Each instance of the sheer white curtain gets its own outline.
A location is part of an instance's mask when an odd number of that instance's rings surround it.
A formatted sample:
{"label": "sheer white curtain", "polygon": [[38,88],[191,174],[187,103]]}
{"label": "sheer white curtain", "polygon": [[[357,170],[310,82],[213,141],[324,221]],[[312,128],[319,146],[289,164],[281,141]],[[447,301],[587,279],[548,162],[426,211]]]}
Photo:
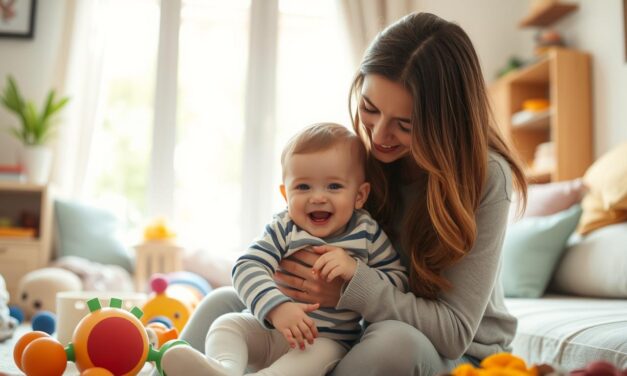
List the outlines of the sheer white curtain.
{"label": "sheer white curtain", "polygon": [[358,64],[369,44],[376,35],[389,24],[405,15],[411,11],[412,4],[412,0],[339,0],[340,10],[343,16],[344,24],[348,32],[354,66]]}
{"label": "sheer white curtain", "polygon": [[68,0],[66,4],[67,8],[61,45],[57,65],[56,86],[72,98],[64,116],[64,126],[59,128],[59,132],[55,147],[56,160],[52,180],[61,194],[79,198],[83,195],[85,181],[93,138],[94,127],[98,122],[102,102],[101,89],[103,77],[103,64],[106,48],[105,28],[112,15],[110,11],[109,0]]}

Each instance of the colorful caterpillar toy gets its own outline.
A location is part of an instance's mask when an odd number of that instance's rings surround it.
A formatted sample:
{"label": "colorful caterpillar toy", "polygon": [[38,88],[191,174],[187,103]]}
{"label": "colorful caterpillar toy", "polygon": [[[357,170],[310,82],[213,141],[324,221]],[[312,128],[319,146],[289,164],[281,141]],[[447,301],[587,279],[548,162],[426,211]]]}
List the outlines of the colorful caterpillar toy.
{"label": "colorful caterpillar toy", "polygon": [[46,333],[35,331],[22,336],[15,346],[13,354],[16,365],[28,376],[53,376],[62,375],[66,368],[67,360],[75,363],[82,376],[135,375],[141,370],[145,362],[154,362],[160,374],[164,375],[160,365],[161,355],[173,346],[188,344],[183,340],[171,340],[156,350],[150,345],[146,331],[140,320],[143,313],[139,308],[133,307],[130,312],[121,309],[122,303],[121,299],[111,298],[109,308],[102,308],[98,299],[94,298],[87,302],[90,312],[79,323],[73,333],[72,342],[65,348],[57,341]]}

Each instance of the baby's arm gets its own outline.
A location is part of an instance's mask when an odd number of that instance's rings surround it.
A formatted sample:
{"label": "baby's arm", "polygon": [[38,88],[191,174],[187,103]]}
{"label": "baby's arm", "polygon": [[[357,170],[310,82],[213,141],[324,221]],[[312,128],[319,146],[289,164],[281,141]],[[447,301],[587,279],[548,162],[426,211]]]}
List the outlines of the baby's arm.
{"label": "baby's arm", "polygon": [[271,224],[267,225],[262,237],[256,240],[242,256],[238,258],[232,273],[234,286],[240,297],[254,316],[267,328],[271,328],[266,319],[267,314],[274,308],[283,303],[291,301],[291,299],[280,292],[272,277],[285,253],[286,245],[285,233],[286,223],[286,216],[278,215]]}
{"label": "baby's arm", "polygon": [[305,339],[309,344],[313,344],[314,340],[318,335],[318,333],[315,322],[306,313],[319,309],[319,304],[306,304],[290,302],[285,302],[275,307],[268,313],[267,318],[279,332],[283,335],[290,345],[291,348],[296,348],[297,343],[302,351],[305,347]]}

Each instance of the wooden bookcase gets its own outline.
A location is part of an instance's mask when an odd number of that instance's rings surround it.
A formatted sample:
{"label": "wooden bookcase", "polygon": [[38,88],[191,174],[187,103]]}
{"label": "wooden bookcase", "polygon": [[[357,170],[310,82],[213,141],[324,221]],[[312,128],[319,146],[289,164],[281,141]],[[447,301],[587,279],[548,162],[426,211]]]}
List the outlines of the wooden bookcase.
{"label": "wooden bookcase", "polygon": [[5,279],[10,296],[10,300],[14,302],[19,298],[16,294],[19,281],[22,276],[31,271],[48,265],[51,255],[52,207],[48,186],[6,181],[0,181],[0,219],[12,222],[13,230],[7,230],[5,226],[0,233],[0,273]]}
{"label": "wooden bookcase", "polygon": [[[493,109],[497,123],[505,136],[525,163],[526,172],[530,182],[535,183],[569,180],[582,176],[593,160],[592,143],[592,132],[590,55],[580,51],[562,48],[552,48],[537,62],[505,75],[489,87]],[[520,111],[525,100],[533,98],[542,98],[550,100],[550,111],[548,116],[521,124],[512,125],[512,115]],[[538,145],[549,141],[553,143],[554,168],[549,171],[539,171],[534,168],[534,158]]]}

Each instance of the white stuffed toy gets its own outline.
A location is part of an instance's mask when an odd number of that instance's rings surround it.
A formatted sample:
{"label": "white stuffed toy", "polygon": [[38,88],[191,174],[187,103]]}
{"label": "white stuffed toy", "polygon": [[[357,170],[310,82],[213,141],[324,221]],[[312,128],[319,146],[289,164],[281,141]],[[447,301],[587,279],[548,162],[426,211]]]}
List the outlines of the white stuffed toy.
{"label": "white stuffed toy", "polygon": [[0,342],[1,342],[12,337],[14,332],[18,325],[18,321],[14,318],[10,316],[9,309],[7,304],[9,299],[9,294],[6,288],[4,278],[0,274]]}
{"label": "white stuffed toy", "polygon": [[56,293],[66,291],[82,291],[82,282],[74,273],[60,268],[43,268],[28,273],[21,278],[18,287],[18,296],[14,300],[23,313],[27,320],[39,311],[48,311],[56,313]]}

